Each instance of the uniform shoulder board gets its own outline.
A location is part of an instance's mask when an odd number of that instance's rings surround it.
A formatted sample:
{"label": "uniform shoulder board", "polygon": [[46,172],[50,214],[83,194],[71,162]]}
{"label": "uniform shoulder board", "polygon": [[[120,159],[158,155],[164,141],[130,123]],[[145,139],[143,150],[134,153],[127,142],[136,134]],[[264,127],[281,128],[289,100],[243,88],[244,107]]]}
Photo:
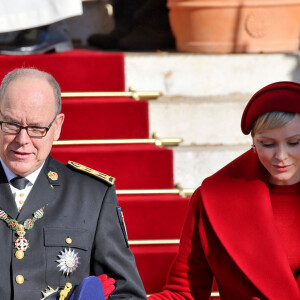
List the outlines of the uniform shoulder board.
{"label": "uniform shoulder board", "polygon": [[113,185],[115,181],[115,178],[100,172],[92,169],[81,164],[77,163],[73,161],[68,161],[68,165],[75,169],[91,175],[102,180],[111,185]]}

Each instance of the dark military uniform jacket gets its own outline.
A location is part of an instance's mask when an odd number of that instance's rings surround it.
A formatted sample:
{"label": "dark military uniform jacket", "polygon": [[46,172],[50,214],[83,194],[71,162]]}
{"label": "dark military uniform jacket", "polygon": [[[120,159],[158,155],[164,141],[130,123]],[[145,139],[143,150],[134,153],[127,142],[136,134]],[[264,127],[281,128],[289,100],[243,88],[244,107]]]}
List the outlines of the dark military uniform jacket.
{"label": "dark military uniform jacket", "polygon": [[[24,259],[17,259],[15,255],[17,250],[14,244],[17,238],[16,231],[12,231],[4,220],[0,220],[0,259],[1,263],[0,282],[0,300],[39,300],[44,298],[43,292],[50,286],[52,289],[63,288],[68,281],[75,287],[86,277],[90,275],[99,275],[104,273],[116,280],[116,290],[111,294],[110,299],[146,299],[145,292],[135,264],[134,257],[128,246],[126,231],[122,223],[114,186],[109,180],[103,180],[56,161],[50,155],[46,161],[20,212],[17,208],[5,174],[0,163],[0,208],[12,218],[23,224],[26,219],[33,218],[33,213],[45,206],[43,217],[35,222],[33,228],[26,231],[25,237],[29,242],[29,247],[24,253]],[[58,260],[62,258],[66,263],[69,253],[73,253],[71,258],[73,267],[74,259],[79,261],[74,271],[67,275],[59,266]],[[24,283],[18,283],[16,279],[19,274],[24,277]],[[64,271],[71,271],[65,267]]]}

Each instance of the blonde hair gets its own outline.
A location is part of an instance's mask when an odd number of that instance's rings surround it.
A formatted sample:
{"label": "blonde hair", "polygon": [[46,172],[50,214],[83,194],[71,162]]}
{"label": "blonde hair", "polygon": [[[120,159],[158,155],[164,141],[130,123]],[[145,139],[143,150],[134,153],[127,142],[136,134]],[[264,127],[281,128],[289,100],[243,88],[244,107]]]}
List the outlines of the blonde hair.
{"label": "blonde hair", "polygon": [[298,113],[292,112],[276,111],[272,111],[261,115],[257,118],[252,127],[251,134],[252,138],[256,133],[261,133],[262,131],[281,127],[292,121],[295,116]]}

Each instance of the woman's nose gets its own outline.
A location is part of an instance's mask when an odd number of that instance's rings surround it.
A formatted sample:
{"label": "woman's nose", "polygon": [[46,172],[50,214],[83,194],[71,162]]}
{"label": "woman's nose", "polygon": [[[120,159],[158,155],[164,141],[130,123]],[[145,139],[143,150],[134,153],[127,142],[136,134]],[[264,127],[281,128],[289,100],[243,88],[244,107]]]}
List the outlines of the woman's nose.
{"label": "woman's nose", "polygon": [[281,145],[279,145],[276,150],[276,155],[275,153],[276,159],[277,159],[281,161],[286,159],[288,155],[286,147],[285,147]]}

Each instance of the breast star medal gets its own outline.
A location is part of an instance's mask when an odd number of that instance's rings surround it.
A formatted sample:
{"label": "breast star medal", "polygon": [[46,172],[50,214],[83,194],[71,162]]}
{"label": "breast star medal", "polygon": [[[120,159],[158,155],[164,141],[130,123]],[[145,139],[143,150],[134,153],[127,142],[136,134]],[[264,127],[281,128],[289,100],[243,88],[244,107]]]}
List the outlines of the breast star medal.
{"label": "breast star medal", "polygon": [[25,220],[24,224],[19,224],[19,222],[9,217],[6,212],[0,209],[0,219],[1,219],[7,223],[8,227],[12,230],[17,232],[18,237],[16,241],[15,242],[15,247],[17,250],[15,254],[16,258],[19,259],[23,259],[24,257],[24,253],[29,247],[29,241],[25,238],[26,230],[31,230],[34,226],[34,224],[37,220],[42,218],[44,214],[44,207],[35,212],[33,217],[34,218]]}
{"label": "breast star medal", "polygon": [[57,267],[61,268],[60,269],[59,271],[62,271],[64,275],[69,276],[70,273],[72,275],[75,270],[77,269],[79,264],[80,264],[79,261],[78,253],[76,253],[74,249],[72,251],[70,248],[68,249],[65,248],[64,250],[60,251],[61,254],[57,256],[61,259],[57,260],[58,264],[59,263]]}

